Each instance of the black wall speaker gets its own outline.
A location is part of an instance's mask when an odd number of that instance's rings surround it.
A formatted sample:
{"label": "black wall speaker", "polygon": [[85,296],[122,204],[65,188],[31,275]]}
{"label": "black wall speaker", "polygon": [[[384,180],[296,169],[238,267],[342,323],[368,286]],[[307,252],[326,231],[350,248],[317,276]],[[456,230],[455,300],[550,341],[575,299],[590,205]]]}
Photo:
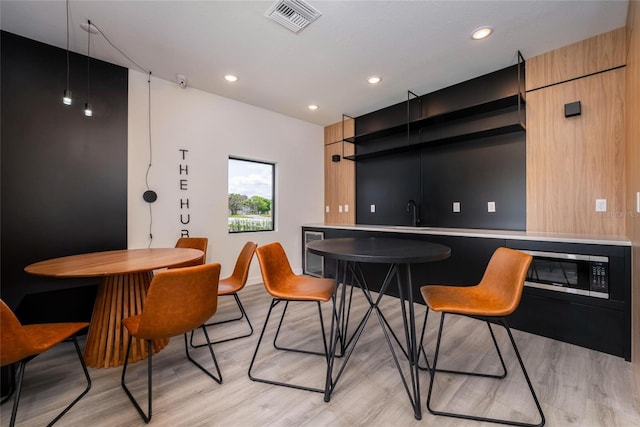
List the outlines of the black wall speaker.
{"label": "black wall speaker", "polygon": [[565,104],[564,106],[565,112],[565,117],[570,117],[577,116],[581,115],[581,103],[580,101],[576,101],[574,102]]}
{"label": "black wall speaker", "polygon": [[143,198],[146,202],[151,203],[155,202],[157,199],[157,194],[156,192],[151,190],[148,190],[143,193]]}

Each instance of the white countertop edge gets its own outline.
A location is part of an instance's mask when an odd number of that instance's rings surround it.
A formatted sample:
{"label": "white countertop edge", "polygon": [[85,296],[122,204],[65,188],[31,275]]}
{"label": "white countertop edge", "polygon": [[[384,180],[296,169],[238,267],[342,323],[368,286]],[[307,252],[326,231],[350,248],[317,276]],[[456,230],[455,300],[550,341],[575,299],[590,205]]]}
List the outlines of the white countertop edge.
{"label": "white countertop edge", "polygon": [[408,234],[442,235],[451,236],[493,238],[499,238],[513,240],[523,240],[557,242],[606,245],[619,246],[631,246],[631,241],[622,237],[608,236],[600,236],[576,234],[529,232],[524,231],[502,230],[425,227],[370,225],[304,224],[303,227],[365,231],[390,232]]}

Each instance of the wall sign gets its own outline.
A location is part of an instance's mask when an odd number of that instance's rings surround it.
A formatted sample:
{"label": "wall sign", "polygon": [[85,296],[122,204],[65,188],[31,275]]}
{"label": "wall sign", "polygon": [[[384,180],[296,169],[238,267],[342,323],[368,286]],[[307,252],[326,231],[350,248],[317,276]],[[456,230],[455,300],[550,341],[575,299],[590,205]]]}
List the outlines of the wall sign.
{"label": "wall sign", "polygon": [[189,173],[189,166],[187,162],[187,153],[190,151],[186,149],[179,149],[180,156],[179,171],[179,182],[178,182],[180,191],[185,193],[180,194],[180,213],[179,218],[181,230],[181,237],[189,237],[189,231],[188,226],[190,222],[190,211],[188,191],[189,179],[188,177]]}

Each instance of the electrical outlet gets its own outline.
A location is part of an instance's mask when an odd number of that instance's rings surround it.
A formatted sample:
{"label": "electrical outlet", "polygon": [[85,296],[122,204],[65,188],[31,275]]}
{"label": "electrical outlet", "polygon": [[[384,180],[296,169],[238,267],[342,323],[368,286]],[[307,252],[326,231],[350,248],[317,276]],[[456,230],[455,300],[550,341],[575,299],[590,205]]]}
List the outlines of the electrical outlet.
{"label": "electrical outlet", "polygon": [[636,195],[636,213],[640,213],[640,192],[637,192]]}
{"label": "electrical outlet", "polygon": [[459,213],[460,211],[461,205],[460,207],[460,202],[453,202],[453,212],[455,213]]}
{"label": "electrical outlet", "polygon": [[340,205],[338,207],[338,212],[341,213],[343,212],[343,207],[344,206]]}
{"label": "electrical outlet", "polygon": [[325,207],[325,212],[328,213],[330,212],[330,207],[331,206],[327,205]]}
{"label": "electrical outlet", "polygon": [[350,205],[346,204],[344,206],[344,212],[346,212],[344,213],[349,212],[349,206]]}
{"label": "electrical outlet", "polygon": [[606,212],[607,210],[607,200],[605,199],[596,199],[595,206],[595,211],[598,212]]}
{"label": "electrical outlet", "polygon": [[491,201],[487,203],[487,208],[489,213],[495,212],[496,210],[495,202],[493,201]]}
{"label": "electrical outlet", "polygon": [[371,213],[375,213],[376,212],[376,208],[375,204],[371,204],[370,207],[370,211]]}

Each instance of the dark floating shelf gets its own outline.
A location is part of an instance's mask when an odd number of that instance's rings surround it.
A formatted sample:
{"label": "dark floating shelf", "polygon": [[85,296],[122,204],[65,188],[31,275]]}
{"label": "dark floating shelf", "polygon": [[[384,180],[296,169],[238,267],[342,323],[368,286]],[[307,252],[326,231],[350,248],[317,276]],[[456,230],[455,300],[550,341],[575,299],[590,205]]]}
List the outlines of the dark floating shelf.
{"label": "dark floating shelf", "polygon": [[524,59],[518,51],[518,64],[458,84],[420,97],[409,90],[406,101],[356,118],[356,133],[359,126],[361,132],[354,137],[343,138],[343,142],[355,144],[357,154],[342,157],[348,160],[359,160],[442,144],[459,142],[525,131]]}

